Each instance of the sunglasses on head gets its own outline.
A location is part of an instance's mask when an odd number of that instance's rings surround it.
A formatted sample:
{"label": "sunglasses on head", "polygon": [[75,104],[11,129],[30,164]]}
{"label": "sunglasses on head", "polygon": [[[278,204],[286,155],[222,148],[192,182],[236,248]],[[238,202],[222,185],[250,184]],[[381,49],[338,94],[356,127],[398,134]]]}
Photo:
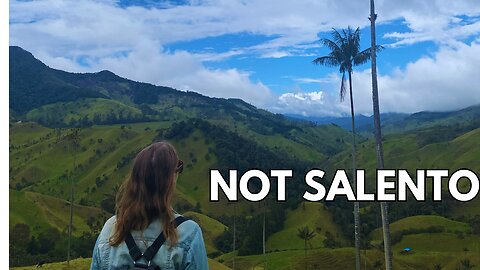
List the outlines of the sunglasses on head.
{"label": "sunglasses on head", "polygon": [[176,170],[177,173],[182,173],[184,165],[183,161],[182,160],[178,160],[178,162]]}

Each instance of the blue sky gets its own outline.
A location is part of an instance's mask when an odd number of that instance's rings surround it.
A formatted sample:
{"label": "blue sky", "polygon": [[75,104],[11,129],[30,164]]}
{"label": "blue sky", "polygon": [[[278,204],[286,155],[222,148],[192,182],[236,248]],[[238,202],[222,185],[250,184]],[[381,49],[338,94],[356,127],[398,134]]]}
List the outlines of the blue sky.
{"label": "blue sky", "polygon": [[[255,54],[234,56],[220,61],[206,61],[204,66],[214,69],[223,69],[236,68],[252,72],[250,78],[255,81],[262,81],[275,92],[280,94],[298,87],[306,91],[313,91],[318,90],[318,83],[302,81],[301,78],[320,78],[327,77],[329,73],[337,72],[338,69],[312,65],[312,60],[319,56],[328,55],[328,49],[321,47],[303,50],[298,55],[294,55],[276,58],[264,57]],[[236,49],[258,45],[273,39],[279,36],[267,36],[244,33],[228,34],[215,37],[209,37],[192,41],[178,42],[167,44],[165,48],[172,51],[179,50],[184,50],[197,53],[225,53]],[[404,68],[406,64],[425,55],[431,55],[437,48],[433,41],[427,41],[405,46],[393,48],[389,47],[378,56],[378,72],[386,74],[397,68]],[[377,44],[387,45],[392,43],[392,39],[383,38],[384,34],[392,32],[404,32],[408,30],[401,19],[385,24],[380,24],[377,28],[378,37]],[[362,49],[370,48],[370,32],[368,27],[363,29],[361,37]],[[318,33],[319,38],[330,38],[330,32]],[[357,68],[361,70],[370,68],[370,62]],[[320,47],[319,42],[314,43]]]}
{"label": "blue sky", "polygon": [[[332,28],[361,27],[362,49],[370,47],[369,1],[326,0],[318,1],[246,1],[242,0],[142,1],[68,1],[46,0],[42,1],[10,1],[10,44],[21,46],[52,67],[75,72],[95,72],[106,69],[131,79],[198,92],[209,96],[241,98],[259,107],[275,112],[316,116],[337,116],[349,114],[348,104],[340,101],[338,95],[340,76],[337,69],[315,66],[311,62],[315,57],[328,54],[328,50],[318,42],[319,38],[328,38]],[[377,0],[377,42],[387,48],[379,54],[378,63],[381,109],[385,112],[414,112],[424,110],[442,111],[457,109],[480,103],[480,90],[473,81],[477,78],[475,70],[480,64],[480,2],[465,0],[454,1],[440,0],[428,2],[412,0],[401,1]],[[354,94],[357,113],[370,114],[371,104],[369,64],[356,67],[354,75]]]}

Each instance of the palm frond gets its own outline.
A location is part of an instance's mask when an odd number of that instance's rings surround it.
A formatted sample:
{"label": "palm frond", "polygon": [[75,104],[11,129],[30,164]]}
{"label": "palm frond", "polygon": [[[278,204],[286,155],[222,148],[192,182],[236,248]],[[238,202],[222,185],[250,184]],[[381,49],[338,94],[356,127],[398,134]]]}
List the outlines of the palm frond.
{"label": "palm frond", "polygon": [[385,50],[385,47],[381,45],[377,45],[376,47],[376,51],[377,53],[382,51]]}
{"label": "palm frond", "polygon": [[346,85],[345,72],[343,72],[341,82],[340,95],[340,99],[342,103],[344,99],[346,94]]}
{"label": "palm frond", "polygon": [[356,55],[353,60],[355,66],[364,64],[364,63],[368,62],[371,58],[371,48],[367,48],[369,49],[366,49]]}
{"label": "palm frond", "polygon": [[[371,48],[368,48],[359,53],[354,57],[353,62],[355,66],[364,64],[364,63],[368,62],[371,58]],[[383,50],[385,48],[377,44],[376,49],[376,51],[379,52]]]}
{"label": "palm frond", "polygon": [[327,47],[332,51],[330,52],[341,52],[341,47],[340,49],[341,43],[340,45],[329,39],[325,39],[325,38],[320,40],[323,45]]}
{"label": "palm frond", "polygon": [[312,238],[316,236],[315,232],[310,230],[308,226],[304,226],[306,227],[298,228],[297,231],[297,237],[298,237],[306,241],[308,241],[312,239]]}
{"label": "palm frond", "polygon": [[[333,27],[332,36],[333,38],[335,43],[340,44],[342,48],[343,47],[347,44],[347,40],[346,40],[345,36],[344,36],[334,28]],[[342,31],[345,32],[345,30]]]}
{"label": "palm frond", "polygon": [[[338,30],[332,27],[331,39],[321,39],[322,44],[331,50],[327,56],[325,56],[316,58],[313,63],[318,65],[322,65],[330,67],[339,67],[339,72],[342,73],[342,78],[340,90],[340,98],[342,102],[347,94],[346,72],[352,72],[354,66],[366,63],[371,57],[371,49],[360,51],[360,28],[353,29],[349,25],[347,29]],[[379,51],[383,50],[383,46],[377,46],[375,50]]]}
{"label": "palm frond", "polygon": [[330,67],[335,67],[339,65],[340,64],[336,58],[332,56],[322,56],[324,57],[319,57],[313,60],[312,62],[317,65],[322,65]]}
{"label": "palm frond", "polygon": [[[352,32],[350,36],[351,38],[351,44],[350,44],[352,48],[352,56],[354,56],[359,53],[360,47],[360,30],[358,27],[353,33]],[[350,30],[351,32],[351,29]]]}

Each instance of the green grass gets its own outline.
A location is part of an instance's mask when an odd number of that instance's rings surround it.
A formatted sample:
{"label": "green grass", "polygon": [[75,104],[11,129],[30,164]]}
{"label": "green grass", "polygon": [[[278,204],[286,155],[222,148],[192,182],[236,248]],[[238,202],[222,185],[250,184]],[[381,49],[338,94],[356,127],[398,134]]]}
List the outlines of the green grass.
{"label": "green grass", "polygon": [[[414,134],[394,134],[385,136],[383,144],[384,148],[385,168],[399,168],[406,169],[413,172],[417,169],[449,169],[452,171],[462,168],[468,168],[475,171],[480,171],[480,164],[478,161],[480,157],[480,148],[478,142],[478,136],[480,136],[480,127],[462,135],[450,141],[429,144],[419,148],[417,139]],[[375,175],[376,161],[375,149],[373,140],[368,140],[358,146],[357,161],[357,166],[366,170],[367,178],[372,186],[375,182],[373,180]],[[332,163],[334,168],[351,168],[350,152],[347,150],[342,153],[334,157]]]}
{"label": "green grass", "polygon": [[309,227],[311,231],[315,231],[316,236],[309,241],[309,246],[315,248],[324,247],[325,233],[330,232],[335,237],[336,241],[343,243],[347,242],[342,234],[338,225],[334,223],[331,213],[326,208],[323,204],[319,203],[305,202],[305,204],[301,204],[298,208],[292,211],[288,211],[286,220],[284,224],[284,228],[280,231],[270,236],[267,242],[267,250],[271,251],[293,249],[304,249],[304,241],[297,236],[298,229],[305,226]]}
{"label": "green grass", "polygon": [[81,99],[71,102],[62,102],[45,105],[30,111],[26,114],[26,119],[30,121],[48,120],[51,121],[65,124],[69,124],[72,119],[79,121],[81,119],[86,115],[90,121],[94,119],[95,114],[99,115],[99,120],[104,121],[107,117],[108,114],[113,114],[118,117],[122,114],[124,118],[128,115],[139,118],[142,114],[139,109],[116,100],[100,98],[84,98],[86,99]]}
{"label": "green grass", "polygon": [[[82,270],[89,269],[91,264],[91,258],[79,258],[70,261],[70,265],[68,267],[66,262],[47,263],[43,265],[41,269],[52,270]],[[36,266],[28,266],[24,267],[15,267],[9,269],[22,270],[32,270],[37,269]]]}
{"label": "green grass", "polygon": [[[298,251],[285,251],[266,253],[266,257],[268,269],[289,269],[288,267],[293,256],[297,256],[303,254],[303,251]],[[264,255],[251,255],[249,256],[235,256],[235,265],[236,269],[252,269],[255,267],[259,267],[263,266],[264,260]],[[230,267],[233,267],[233,260],[234,258],[233,253],[228,253],[214,259],[221,262]]]}
{"label": "green grass", "polygon": [[[318,269],[327,270],[352,269],[354,262],[354,253],[353,248],[344,248],[340,249],[317,249],[308,251],[306,258],[303,251],[286,251],[266,253],[266,261],[267,269],[284,270],[298,269],[303,270],[307,264],[308,269],[314,269],[313,266],[317,265]],[[462,252],[428,252],[419,251],[406,255],[401,255],[394,252],[393,269],[404,270],[433,269],[434,264],[441,264],[445,270],[455,270],[459,265],[462,260],[468,259],[477,268],[480,264],[480,253],[474,251]],[[263,269],[264,261],[263,255],[255,255],[236,257],[235,262],[236,269]],[[71,261],[70,267],[67,267],[66,262],[52,263],[45,264],[42,269],[52,270],[81,269],[88,269],[91,263],[91,258],[80,258]],[[367,250],[366,253],[362,250],[361,265],[363,270],[366,262],[367,269],[373,269],[373,264],[378,261],[384,265],[384,260],[383,253],[378,250]],[[217,262],[223,258],[209,259],[209,268],[213,270],[229,270],[232,265],[232,258],[228,257],[224,263]],[[10,268],[17,270],[34,270],[36,266]]]}
{"label": "green grass", "polygon": [[423,233],[417,234],[405,235],[400,242],[395,245],[393,249],[394,252],[398,252],[407,247],[412,248],[413,251],[432,252],[462,252],[465,248],[480,255],[480,236],[476,235],[470,235],[462,236],[452,233]]}
{"label": "green grass", "polygon": [[[401,219],[397,221],[390,224],[390,230],[392,234],[403,231],[408,230],[414,229],[423,230],[433,226],[437,227],[441,227],[445,232],[461,232],[466,233],[471,229],[469,225],[465,223],[448,219],[444,217],[432,215],[420,215],[418,216],[413,216]],[[380,240],[384,238],[382,238],[382,231],[380,227],[371,233],[372,239]]]}
{"label": "green grass", "polygon": [[[89,269],[91,264],[91,258],[81,258],[70,261],[70,265],[68,267],[66,262],[48,263],[43,265],[42,269],[53,270],[82,270]],[[208,259],[209,269],[214,270],[229,270],[230,268],[216,261]],[[38,269],[34,266],[28,266],[26,267],[15,267],[9,269],[22,270],[33,270]]]}
{"label": "green grass", "polygon": [[15,123],[10,126],[9,133],[9,140],[10,146],[15,145],[20,145],[25,144],[32,143],[32,140],[41,138],[48,134],[52,130],[35,123],[31,122],[21,122],[19,123]]}
{"label": "green grass", "polygon": [[[80,140],[80,146],[75,150],[70,142],[63,139],[71,131],[49,129],[33,123],[13,124],[10,131],[10,137],[16,139],[10,152],[10,188],[17,188],[49,195],[65,199],[69,198],[70,183],[75,151],[77,171],[73,177],[76,191],[75,201],[94,206],[99,206],[101,201],[112,189],[116,185],[120,184],[128,175],[132,165],[133,154],[130,161],[121,168],[116,167],[118,162],[129,153],[136,153],[155,139],[159,128],[167,128],[171,125],[170,121],[118,125],[96,126],[81,129],[79,134]],[[217,157],[207,149],[214,146],[212,142],[207,143],[202,133],[197,130],[187,138],[171,141],[176,148],[180,157],[185,163],[185,170],[179,178],[177,185],[177,196],[179,200],[185,201],[194,206],[199,203],[203,212],[217,214],[230,214],[230,206],[223,203],[212,203],[209,199],[209,170],[216,167]],[[256,203],[240,202],[238,206],[238,213],[244,212]],[[109,179],[97,185],[97,178],[104,175]],[[24,141],[30,142],[23,146]]]}
{"label": "green grass", "polygon": [[207,255],[213,252],[218,251],[214,244],[214,239],[223,233],[227,228],[225,225],[214,219],[205,215],[198,213],[189,211],[182,214],[185,216],[192,219],[198,223],[202,230],[204,240],[207,251]]}
{"label": "green grass", "polygon": [[[237,269],[263,269],[266,261],[267,269],[284,270],[299,269],[297,270],[310,269],[320,269],[324,270],[353,269],[355,263],[354,248],[342,248],[334,249],[320,248],[308,250],[307,255],[302,250],[272,252],[265,255],[239,256],[235,256],[235,265]],[[407,255],[401,255],[398,249],[394,249],[393,264],[394,269],[403,270],[432,269],[434,265],[438,263],[448,270],[455,270],[459,265],[461,260],[469,259],[476,267],[480,266],[480,251],[472,249],[468,251],[434,251],[416,250]],[[361,250],[361,269],[374,269],[374,265],[377,261],[382,265],[381,269],[384,269],[384,255],[381,249],[370,249],[368,250]],[[229,253],[214,259],[232,267],[233,263],[233,254]]]}
{"label": "green grass", "polygon": [[[69,202],[53,197],[36,193],[11,190],[9,192],[10,207],[9,216],[9,227],[11,228],[18,223],[24,223],[30,226],[33,235],[36,235],[42,231],[50,227],[54,227],[60,231],[64,231],[68,228],[69,220]],[[74,205],[74,212],[73,221],[74,227],[73,234],[79,236],[85,232],[90,232],[91,229],[86,222],[90,219],[95,220],[107,214],[97,208],[84,206]]]}
{"label": "green grass", "polygon": [[418,269],[433,269],[436,264],[442,266],[441,270],[457,270],[463,268],[458,268],[462,260],[470,260],[475,267],[472,269],[477,269],[480,264],[480,252],[474,252],[470,251],[468,252],[413,252],[407,255],[403,255],[396,253],[394,256],[394,265],[395,269],[415,270]]}
{"label": "green grass", "polygon": [[[24,222],[30,225],[34,224],[36,232],[49,226],[65,229],[67,212],[66,205],[50,202],[42,197],[41,203],[52,208],[34,206],[33,200],[38,200],[34,191],[64,199],[68,198],[70,178],[60,179],[61,174],[68,173],[73,163],[71,147],[64,141],[59,141],[67,132],[60,132],[31,123],[14,123],[10,130],[10,161],[11,173],[10,186],[24,182],[32,184],[20,192],[11,190],[11,200],[19,203],[11,203],[11,222]],[[124,155],[152,142],[157,134],[156,129],[170,127],[171,121],[90,127],[81,130],[81,146],[77,154],[77,165],[82,164],[75,177],[76,189],[76,202],[82,200],[98,206],[105,193],[111,192],[112,187],[125,179],[131,166],[131,162],[117,169],[116,164]],[[288,213],[283,230],[272,235],[267,241],[268,251],[294,249],[290,251],[268,253],[269,269],[294,269],[304,261],[318,264],[325,269],[343,269],[352,265],[353,252],[350,248],[333,250],[321,248],[327,230],[342,242],[346,242],[338,227],[333,223],[331,215],[320,203],[306,203],[304,211],[302,206]],[[480,128],[449,141],[425,146],[419,149],[414,135],[388,135],[385,140],[386,160],[389,166],[411,169],[416,167],[433,168],[439,167],[452,168],[459,166],[473,169],[478,168],[478,139]],[[422,259],[429,258],[429,263],[436,260],[443,262],[444,257],[454,261],[464,256],[472,259],[475,246],[468,238],[458,239],[448,231],[468,231],[468,225],[440,217],[420,216],[405,219],[392,224],[392,232],[406,228],[436,225],[444,227],[446,234],[425,234],[425,239],[418,235],[406,235],[395,247],[395,252],[399,252],[401,245],[410,245],[418,242],[419,247],[414,255],[402,256],[396,254],[394,264],[397,269],[421,269],[428,266]],[[211,152],[207,160],[208,147],[214,147],[213,143],[207,142],[201,132],[196,131],[187,138],[172,141],[186,165],[184,172],[177,181],[177,200],[188,202],[194,206],[198,202],[202,211],[208,214],[232,214],[232,204],[209,202],[209,169],[215,167],[218,159]],[[212,241],[224,228],[222,224],[208,217],[195,213],[203,230],[208,252],[216,251]],[[359,148],[359,167],[375,167],[375,154],[372,149],[373,141],[365,141]],[[309,243],[316,249],[310,250],[306,260],[303,255],[303,241],[296,236],[298,228],[307,225],[313,230],[320,229]],[[479,212],[480,206],[477,201],[457,205],[449,216],[471,215]],[[261,268],[263,264],[263,255],[237,257],[239,265]],[[302,132],[290,134],[298,140],[285,144],[284,149],[303,149],[296,146],[308,144],[307,136]],[[287,140],[281,136],[263,137],[257,134],[251,134],[255,140],[264,141],[270,148]],[[381,252],[370,249],[366,266],[371,266],[375,260],[383,261]],[[247,213],[251,207],[258,207],[255,203],[239,202],[236,209],[239,215]],[[334,157],[336,164],[345,164],[344,168],[349,168],[348,151]],[[440,246],[436,252],[428,250],[428,235]],[[96,177],[106,174],[109,178],[103,185],[96,187]],[[79,231],[88,229],[82,216],[75,223]],[[216,260],[225,260],[231,267],[231,257],[228,253]],[[322,158],[301,150],[304,155],[298,158]],[[320,136],[322,131],[314,129],[311,133]],[[464,247],[470,250],[462,253]],[[101,154],[95,155],[96,149]]]}

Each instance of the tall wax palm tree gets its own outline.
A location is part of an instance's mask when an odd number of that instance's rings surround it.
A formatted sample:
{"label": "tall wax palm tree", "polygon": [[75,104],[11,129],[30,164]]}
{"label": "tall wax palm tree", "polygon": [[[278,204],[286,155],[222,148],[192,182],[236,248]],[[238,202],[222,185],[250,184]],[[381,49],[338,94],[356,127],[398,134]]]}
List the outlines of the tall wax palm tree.
{"label": "tall wax palm tree", "polygon": [[475,265],[473,265],[469,259],[465,259],[460,262],[460,267],[455,268],[457,269],[462,270],[467,270],[474,269]]}
{"label": "tall wax palm tree", "polygon": [[[376,42],[375,23],[377,16],[375,13],[374,0],[370,0],[370,15],[369,19],[371,23],[371,48],[374,48],[370,51],[371,55],[371,63],[372,85],[373,112],[374,116],[374,123],[376,147],[377,165],[378,169],[384,169],[384,162],[382,141],[379,106],[378,85],[377,79],[376,56],[377,47]],[[390,230],[388,216],[388,206],[386,202],[381,202],[382,227],[383,231],[384,244],[385,260],[386,270],[392,270],[392,255],[390,235]]]}
{"label": "tall wax palm tree", "polygon": [[69,219],[68,236],[67,259],[67,264],[68,266],[70,262],[71,248],[71,239],[73,224],[73,217],[74,183],[74,176],[76,168],[76,157],[77,151],[79,144],[79,133],[80,129],[78,128],[73,128],[70,133],[63,138],[72,143],[73,153],[73,165],[72,172],[70,176],[71,180],[70,205]]}
{"label": "tall wax palm tree", "polygon": [[[233,218],[233,252],[232,265],[232,269],[234,270],[236,269],[235,265],[236,253],[236,204],[235,202],[231,202],[233,203],[233,211],[234,209]],[[238,158],[236,150],[235,153],[235,167],[238,168]],[[234,131],[238,136],[237,126],[238,125],[234,124]]]}
{"label": "tall wax palm tree", "polygon": [[268,198],[266,198],[263,205],[263,228],[262,232],[263,250],[263,258],[264,262],[263,267],[265,270],[267,269],[266,248],[266,218],[267,202]]}
{"label": "tall wax palm tree", "polygon": [[[371,58],[371,47],[360,52],[360,31],[358,27],[355,31],[350,27],[340,32],[333,28],[332,35],[333,39],[321,39],[322,44],[327,47],[330,51],[329,55],[316,58],[313,63],[318,65],[322,65],[330,67],[339,67],[339,71],[342,75],[340,91],[340,98],[342,102],[346,94],[346,74],[348,74],[349,86],[351,116],[352,128],[352,156],[353,186],[356,190],[356,142],[355,119],[352,80],[353,67],[359,65],[366,63]],[[355,201],[354,207],[355,248],[356,269],[360,270],[360,228],[359,203]],[[377,50],[382,49],[378,45]]]}
{"label": "tall wax palm tree", "polygon": [[296,229],[298,230],[297,231],[297,237],[298,237],[303,240],[304,240],[304,245],[305,257],[304,264],[305,270],[308,268],[308,263],[306,259],[307,255],[307,243],[316,235],[314,231],[310,231],[309,227],[307,226]]}
{"label": "tall wax palm tree", "polygon": [[307,243],[316,235],[314,231],[310,231],[310,227],[306,226],[297,229],[297,237],[298,237],[303,240],[304,240],[304,244],[305,256],[306,258],[307,252]]}

